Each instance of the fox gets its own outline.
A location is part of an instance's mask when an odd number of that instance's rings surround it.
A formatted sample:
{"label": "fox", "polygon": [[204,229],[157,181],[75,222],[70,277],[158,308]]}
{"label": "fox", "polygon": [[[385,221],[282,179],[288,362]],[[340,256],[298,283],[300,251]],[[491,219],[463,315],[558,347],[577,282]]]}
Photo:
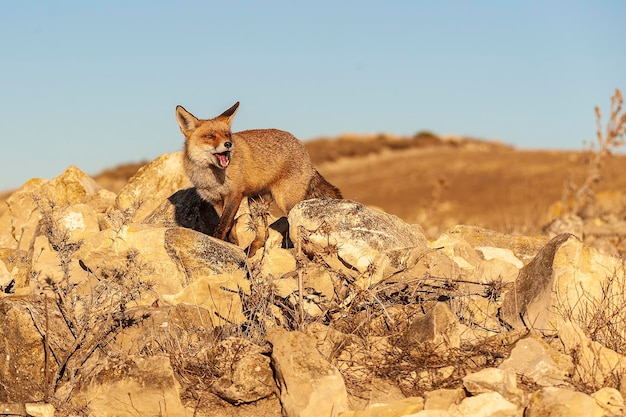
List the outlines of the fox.
{"label": "fox", "polygon": [[219,214],[219,221],[212,236],[225,241],[234,223],[234,218],[243,198],[269,197],[286,216],[298,202],[308,199],[319,198],[341,199],[342,195],[339,189],[328,182],[315,168],[308,152],[302,143],[289,132],[276,129],[258,129],[231,133],[232,122],[240,103],[236,102],[233,106],[212,119],[199,119],[178,104],[176,108],[176,118],[181,131],[185,138],[183,153],[183,168],[201,198],[211,204]]}

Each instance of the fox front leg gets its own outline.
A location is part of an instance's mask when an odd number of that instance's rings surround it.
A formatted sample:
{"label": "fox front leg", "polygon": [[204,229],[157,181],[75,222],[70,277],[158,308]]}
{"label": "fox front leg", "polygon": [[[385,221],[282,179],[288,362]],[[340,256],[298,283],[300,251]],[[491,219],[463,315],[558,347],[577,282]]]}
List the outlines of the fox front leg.
{"label": "fox front leg", "polygon": [[213,234],[214,237],[222,240],[226,240],[226,237],[233,225],[235,216],[242,200],[244,196],[240,194],[234,197],[229,197],[224,203],[223,210],[221,214],[219,222]]}

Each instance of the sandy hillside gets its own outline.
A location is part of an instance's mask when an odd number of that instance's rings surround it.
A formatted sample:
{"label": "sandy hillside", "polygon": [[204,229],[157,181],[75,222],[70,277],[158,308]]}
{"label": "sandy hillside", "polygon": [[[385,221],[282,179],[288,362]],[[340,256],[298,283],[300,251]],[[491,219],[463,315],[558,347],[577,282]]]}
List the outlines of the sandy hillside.
{"label": "sandy hillside", "polygon": [[[538,234],[547,221],[550,205],[561,199],[568,183],[581,184],[586,173],[589,154],[581,151],[519,150],[500,143],[467,139],[443,140],[427,133],[410,138],[400,138],[388,135],[364,137],[349,136],[305,142],[319,171],[331,182],[342,190],[344,197],[378,207],[407,221],[421,224],[430,237],[434,237],[450,226],[460,224],[479,226],[509,233]],[[603,177],[597,185],[597,191],[625,191],[626,187],[626,175],[622,175],[626,160],[625,155],[612,155],[603,166]],[[116,193],[142,163],[119,165],[94,177],[102,186]],[[8,198],[0,194],[0,201]]]}

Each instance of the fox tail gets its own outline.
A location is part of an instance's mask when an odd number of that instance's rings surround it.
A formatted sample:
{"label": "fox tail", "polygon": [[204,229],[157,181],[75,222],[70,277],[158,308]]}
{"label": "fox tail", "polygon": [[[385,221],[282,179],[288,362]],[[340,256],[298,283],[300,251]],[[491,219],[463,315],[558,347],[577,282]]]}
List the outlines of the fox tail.
{"label": "fox tail", "polygon": [[339,189],[334,186],[327,181],[316,169],[315,174],[311,179],[307,192],[306,199],[321,198],[325,198],[342,199],[342,195]]}

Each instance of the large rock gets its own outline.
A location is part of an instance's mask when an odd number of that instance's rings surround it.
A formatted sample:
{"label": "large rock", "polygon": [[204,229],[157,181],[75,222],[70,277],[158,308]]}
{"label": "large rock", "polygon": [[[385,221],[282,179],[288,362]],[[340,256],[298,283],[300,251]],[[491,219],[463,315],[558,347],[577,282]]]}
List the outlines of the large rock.
{"label": "large rock", "polygon": [[184,416],[188,414],[180,399],[180,386],[174,374],[168,356],[131,356],[123,359],[105,358],[101,359],[90,369],[72,397],[72,405],[88,410],[89,415],[95,417],[128,417],[140,415],[155,415]]}
{"label": "large rock", "polygon": [[535,383],[541,386],[564,385],[573,372],[574,366],[570,357],[559,352],[547,345],[544,341],[529,337],[517,342],[511,352],[510,356],[499,365],[500,369],[511,371],[526,378],[531,382]]}
{"label": "large rock", "polygon": [[531,399],[525,415],[529,417],[602,417],[612,415],[608,408],[610,404],[600,404],[592,396],[566,388],[550,387],[546,387],[534,394]]}
{"label": "large rock", "polygon": [[[558,321],[562,318],[566,318],[584,327],[593,319],[593,312],[622,305],[624,301],[623,291],[625,275],[624,265],[620,260],[583,245],[581,241],[571,234],[562,234],[550,240],[531,262],[521,270],[512,290],[505,294],[500,315],[504,321],[516,329],[532,329],[553,334],[558,328]],[[626,329],[622,329],[620,334],[626,337]]]}
{"label": "large rock", "polygon": [[427,241],[420,226],[407,224],[395,216],[368,208],[359,203],[349,200],[314,199],[302,201],[289,212],[290,236],[296,246],[301,245],[304,251],[311,255],[321,256],[331,267],[349,276],[358,277],[358,285],[365,288],[381,280],[391,270],[404,261],[405,250],[412,248],[427,248]]}
{"label": "large rock", "polygon": [[7,202],[7,210],[0,218],[0,248],[28,250],[44,213],[50,214],[76,204],[85,203],[100,208],[108,203],[112,198],[111,193],[103,189],[91,178],[74,166],[70,166],[59,176],[51,180],[34,179],[27,182],[10,196]]}
{"label": "large rock", "polygon": [[211,390],[227,401],[236,404],[252,402],[269,396],[276,392],[277,388],[273,378],[273,372],[270,366],[270,359],[264,350],[245,339],[231,337],[219,343],[216,350],[217,354],[215,360],[219,367],[221,375],[211,386]]}
{"label": "large rock", "polygon": [[272,363],[275,370],[275,375],[280,391],[280,399],[285,417],[313,417],[324,416],[335,417],[344,411],[348,411],[348,400],[346,388],[341,374],[317,351],[315,339],[297,331],[290,332],[277,327],[268,332],[267,339],[273,346],[272,355]]}
{"label": "large rock", "polygon": [[[6,297],[0,299],[0,378],[0,402],[29,402],[42,401],[55,391],[53,376],[58,370],[58,362],[67,357],[74,340],[61,313],[54,300],[32,297]],[[47,340],[43,341],[46,334]]]}
{"label": "large rock", "polygon": [[178,191],[191,188],[192,184],[184,173],[182,162],[182,151],[169,154],[165,154],[139,169],[118,194],[114,204],[107,210],[106,227],[118,228],[125,224],[142,221],[157,209],[165,201]]}
{"label": "large rock", "polygon": [[466,241],[471,247],[488,251],[493,248],[510,251],[515,258],[520,260],[525,264],[531,261],[542,247],[547,243],[547,239],[542,237],[516,236],[474,226],[461,225],[457,225],[446,231],[442,236],[446,236],[460,238]]}

